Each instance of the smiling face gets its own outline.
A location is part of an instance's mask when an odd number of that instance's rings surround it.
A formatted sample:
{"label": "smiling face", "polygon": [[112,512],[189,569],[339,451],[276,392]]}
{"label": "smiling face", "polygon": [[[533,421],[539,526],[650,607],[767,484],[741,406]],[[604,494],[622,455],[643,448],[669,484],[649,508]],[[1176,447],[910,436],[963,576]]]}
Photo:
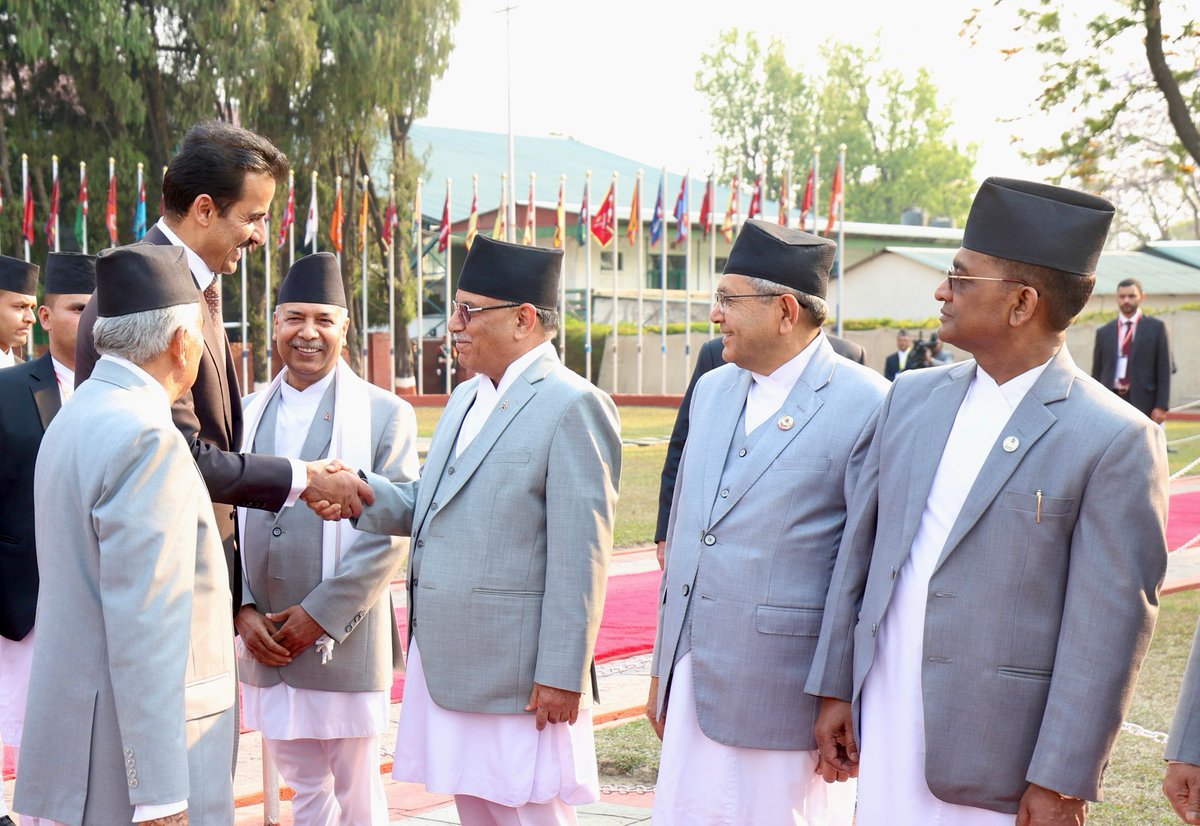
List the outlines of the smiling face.
{"label": "smiling face", "polygon": [[27,345],[30,331],[35,319],[36,297],[0,289],[0,350],[11,351],[14,347]]}
{"label": "smiling face", "polygon": [[349,321],[347,313],[343,308],[333,305],[305,303],[285,303],[276,308],[274,327],[274,340],[276,349],[289,370],[287,379],[289,384],[299,390],[303,390],[327,376],[334,368],[342,352]]}
{"label": "smiling face", "polygon": [[275,180],[268,175],[250,172],[244,176],[240,198],[221,216],[212,200],[205,194],[197,198],[191,209],[191,216],[199,226],[194,241],[184,238],[213,272],[228,274],[235,272],[242,256],[265,243],[266,237],[265,221],[276,187]]}
{"label": "smiling face", "polygon": [[721,329],[723,347],[722,356],[726,362],[732,362],[745,369],[764,375],[770,374],[778,367],[781,335],[780,325],[784,318],[784,307],[782,298],[778,296],[758,295],[747,277],[735,274],[724,274],[718,282],[717,291],[732,296],[745,296],[729,301],[725,308],[714,302],[709,319]]}

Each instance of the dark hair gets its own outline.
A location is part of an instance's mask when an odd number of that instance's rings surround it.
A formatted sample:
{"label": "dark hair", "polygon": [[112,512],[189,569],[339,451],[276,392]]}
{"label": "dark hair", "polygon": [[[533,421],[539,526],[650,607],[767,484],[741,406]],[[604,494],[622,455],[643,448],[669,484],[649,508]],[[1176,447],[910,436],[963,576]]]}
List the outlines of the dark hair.
{"label": "dark hair", "polygon": [[1117,285],[1117,289],[1125,287],[1130,287],[1132,286],[1137,288],[1139,293],[1140,294],[1144,295],[1144,290],[1142,284],[1138,279],[1131,277],[1121,280]]}
{"label": "dark hair", "polygon": [[1022,280],[1030,284],[1039,293],[1039,304],[1044,305],[1047,322],[1055,332],[1066,330],[1086,304],[1097,280],[1095,274],[1082,275],[1006,259],[994,258],[1005,276]]}
{"label": "dark hair", "polygon": [[289,167],[288,158],[267,139],[255,133],[222,121],[212,120],[196,124],[186,134],[179,151],[170,161],[163,179],[163,204],[166,212],[176,217],[183,217],[199,195],[207,194],[211,197],[220,215],[224,216],[232,205],[241,197],[245,174],[250,173],[269,175],[278,183],[287,177]]}

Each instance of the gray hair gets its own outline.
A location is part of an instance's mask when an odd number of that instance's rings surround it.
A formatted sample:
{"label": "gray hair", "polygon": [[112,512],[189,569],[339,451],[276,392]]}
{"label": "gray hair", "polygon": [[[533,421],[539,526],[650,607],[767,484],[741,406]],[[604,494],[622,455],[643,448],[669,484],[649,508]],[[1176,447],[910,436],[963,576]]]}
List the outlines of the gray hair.
{"label": "gray hair", "polygon": [[98,317],[93,328],[94,345],[98,353],[120,357],[140,366],[152,360],[167,349],[176,331],[182,328],[198,338],[202,335],[201,320],[201,304],[189,303],[113,317]]}
{"label": "gray hair", "polygon": [[559,325],[559,315],[556,309],[547,309],[539,307],[535,307],[537,317],[546,332],[552,335],[558,331]]}
{"label": "gray hair", "polygon": [[784,294],[793,296],[799,304],[807,313],[811,322],[818,328],[824,324],[828,316],[828,303],[822,298],[787,287],[781,284],[764,279],[752,277],[747,277],[750,288],[755,292],[761,295],[773,294]]}

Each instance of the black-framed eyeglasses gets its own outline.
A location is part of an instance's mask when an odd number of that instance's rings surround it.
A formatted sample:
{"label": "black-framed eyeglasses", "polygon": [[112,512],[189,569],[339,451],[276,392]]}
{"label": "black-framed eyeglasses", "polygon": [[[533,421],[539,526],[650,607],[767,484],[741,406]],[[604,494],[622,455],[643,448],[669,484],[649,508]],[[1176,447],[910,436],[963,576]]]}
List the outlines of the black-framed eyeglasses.
{"label": "black-framed eyeglasses", "polygon": [[478,313],[489,310],[505,308],[511,308],[523,306],[521,304],[512,302],[478,307],[473,307],[464,302],[452,301],[452,311],[457,315],[464,326],[469,325],[471,318]]}
{"label": "black-framed eyeglasses", "polygon": [[721,311],[725,312],[730,304],[738,300],[754,298],[770,298],[783,296],[785,293],[761,293],[739,294],[729,294],[719,291],[713,293],[714,304],[720,307]]}
{"label": "black-framed eyeglasses", "polygon": [[1040,296],[1040,292],[1034,286],[1023,280],[1011,278],[975,276],[966,275],[956,272],[953,267],[948,267],[945,272],[945,276],[953,293],[956,289],[956,281],[983,281],[1016,283],[1028,287]]}

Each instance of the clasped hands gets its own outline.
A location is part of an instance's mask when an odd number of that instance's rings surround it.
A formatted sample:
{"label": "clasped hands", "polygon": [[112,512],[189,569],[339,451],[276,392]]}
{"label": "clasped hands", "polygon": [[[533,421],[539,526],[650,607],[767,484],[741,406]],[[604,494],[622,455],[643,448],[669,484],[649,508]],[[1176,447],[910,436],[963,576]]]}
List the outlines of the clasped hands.
{"label": "clasped hands", "polygon": [[322,519],[335,521],[340,519],[357,517],[362,514],[363,506],[374,504],[374,496],[371,487],[338,459],[311,461],[307,466],[307,486],[300,498]]}
{"label": "clasped hands", "polygon": [[245,647],[259,663],[272,667],[282,667],[290,664],[295,657],[314,643],[326,632],[300,605],[295,605],[278,612],[263,614],[251,603],[240,609],[235,619],[235,625]]}

